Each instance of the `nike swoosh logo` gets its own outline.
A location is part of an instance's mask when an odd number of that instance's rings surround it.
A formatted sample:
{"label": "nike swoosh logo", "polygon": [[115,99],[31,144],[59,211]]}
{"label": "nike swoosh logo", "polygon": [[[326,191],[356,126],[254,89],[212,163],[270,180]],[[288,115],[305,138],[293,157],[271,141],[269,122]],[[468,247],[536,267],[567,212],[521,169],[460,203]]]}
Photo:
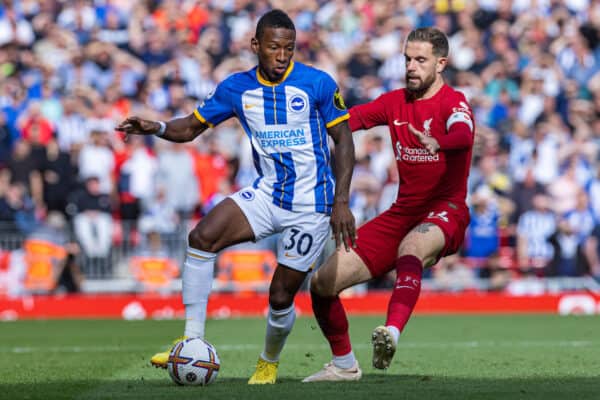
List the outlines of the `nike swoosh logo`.
{"label": "nike swoosh logo", "polygon": [[252,108],[256,106],[255,104],[244,104],[244,109],[246,109],[247,110]]}
{"label": "nike swoosh logo", "polygon": [[398,285],[397,287],[396,285],[396,289],[404,288],[408,288],[414,290],[415,290],[415,288],[411,286],[402,285]]}
{"label": "nike swoosh logo", "polygon": [[396,118],[393,122],[394,125],[398,126],[402,126],[407,124],[410,122],[402,121],[402,122],[397,120]]}
{"label": "nike swoosh logo", "polygon": [[290,254],[287,252],[285,252],[284,255],[285,257],[290,258],[297,258],[300,256]]}

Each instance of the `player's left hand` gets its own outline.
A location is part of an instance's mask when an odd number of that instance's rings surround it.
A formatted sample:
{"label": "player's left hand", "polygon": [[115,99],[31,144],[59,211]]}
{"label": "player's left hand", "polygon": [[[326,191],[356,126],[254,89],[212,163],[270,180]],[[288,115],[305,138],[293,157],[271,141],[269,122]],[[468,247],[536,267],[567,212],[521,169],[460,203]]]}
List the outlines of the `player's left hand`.
{"label": "player's left hand", "polygon": [[425,135],[424,133],[416,129],[409,123],[408,127],[409,131],[415,135],[419,141],[431,155],[435,155],[439,150],[440,146],[436,139],[430,136]]}
{"label": "player's left hand", "polygon": [[341,243],[343,243],[347,252],[350,252],[349,243],[351,243],[352,247],[356,247],[356,230],[354,217],[350,210],[347,202],[334,202],[331,215],[330,222],[332,229],[333,237],[336,243],[336,248],[339,248]]}

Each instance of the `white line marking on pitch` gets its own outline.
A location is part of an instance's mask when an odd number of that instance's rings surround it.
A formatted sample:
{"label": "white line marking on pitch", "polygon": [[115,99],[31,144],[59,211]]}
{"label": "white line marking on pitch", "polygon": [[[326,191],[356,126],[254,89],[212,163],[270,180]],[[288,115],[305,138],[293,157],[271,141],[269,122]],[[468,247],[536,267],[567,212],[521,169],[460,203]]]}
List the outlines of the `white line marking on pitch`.
{"label": "white line marking on pitch", "polygon": [[[509,348],[532,347],[594,347],[600,345],[597,341],[570,340],[552,341],[474,341],[452,342],[410,342],[401,340],[399,343],[399,348],[481,348],[502,347]],[[32,353],[37,352],[44,353],[86,353],[109,352],[138,351],[148,351],[152,346],[127,345],[117,346],[91,346],[24,346],[14,347],[0,346],[0,353]],[[216,347],[221,351],[257,350],[262,349],[262,344],[217,344]],[[297,349],[322,349],[329,348],[327,344],[317,345],[311,345],[290,343],[286,345],[286,348]],[[352,346],[357,349],[364,349],[373,347],[368,343],[357,343]]]}

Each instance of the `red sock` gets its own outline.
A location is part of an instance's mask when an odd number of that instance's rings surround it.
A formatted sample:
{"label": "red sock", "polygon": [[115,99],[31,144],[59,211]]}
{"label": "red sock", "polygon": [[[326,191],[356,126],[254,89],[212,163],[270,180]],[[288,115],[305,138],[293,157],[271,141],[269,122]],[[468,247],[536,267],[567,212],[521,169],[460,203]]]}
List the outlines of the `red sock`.
{"label": "red sock", "polygon": [[311,292],[312,303],[313,311],[323,333],[330,345],[333,355],[340,356],[348,354],[352,349],[348,332],[348,322],[344,308],[338,296],[332,297],[322,297]]}
{"label": "red sock", "polygon": [[388,307],[386,326],[391,325],[397,327],[401,333],[408,321],[420,294],[423,267],[421,261],[415,256],[408,255],[399,257],[396,261],[396,267],[397,277],[390,301]]}

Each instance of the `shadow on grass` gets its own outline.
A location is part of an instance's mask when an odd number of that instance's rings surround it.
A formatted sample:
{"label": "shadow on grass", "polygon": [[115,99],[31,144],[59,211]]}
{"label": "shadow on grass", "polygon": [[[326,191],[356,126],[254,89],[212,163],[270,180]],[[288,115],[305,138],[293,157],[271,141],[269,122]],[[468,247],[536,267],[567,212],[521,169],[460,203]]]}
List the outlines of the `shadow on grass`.
{"label": "shadow on grass", "polygon": [[249,386],[245,378],[222,378],[212,385],[205,387],[178,386],[165,379],[107,380],[87,381],[59,381],[47,383],[21,385],[0,383],[0,398],[13,399],[156,399],[166,400],[186,398],[207,399],[313,400],[328,399],[360,400],[415,399],[572,399],[600,399],[600,378],[586,377],[526,378],[515,378],[497,379],[407,375],[377,374],[366,374],[360,382],[302,384],[298,379],[290,377],[281,377],[276,385]]}

